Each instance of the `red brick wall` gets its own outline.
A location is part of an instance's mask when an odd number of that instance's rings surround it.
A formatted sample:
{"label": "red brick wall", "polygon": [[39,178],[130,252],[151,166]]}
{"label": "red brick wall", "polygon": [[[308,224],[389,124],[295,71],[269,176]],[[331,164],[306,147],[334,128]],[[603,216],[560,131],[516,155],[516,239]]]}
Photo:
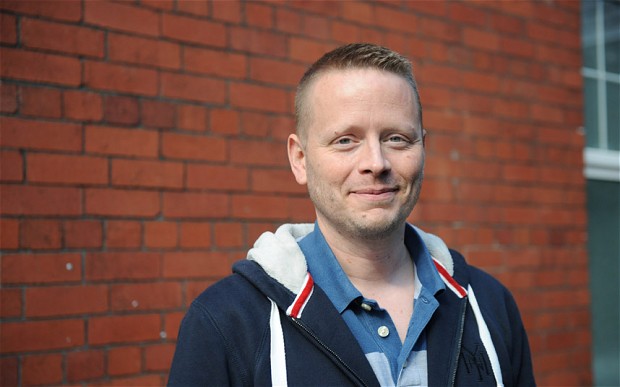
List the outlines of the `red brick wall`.
{"label": "red brick wall", "polygon": [[232,262],[242,257],[257,235],[283,222],[311,221],[314,215],[303,188],[296,185],[287,166],[284,144],[292,125],[294,86],[306,66],[326,50],[349,41],[377,41],[413,58],[421,89],[428,139],[427,175],[421,201],[412,218],[422,226],[439,234],[473,261],[503,280],[516,295],[529,331],[538,381],[543,385],[590,384],[590,327],[582,150],[582,99],[579,1],[462,2],[390,1],[376,2],[244,2],[160,0],[107,1],[1,1],[1,68],[1,299],[0,384],[110,384],[159,385],[165,383],[179,322],[190,301],[205,287],[228,273]]}

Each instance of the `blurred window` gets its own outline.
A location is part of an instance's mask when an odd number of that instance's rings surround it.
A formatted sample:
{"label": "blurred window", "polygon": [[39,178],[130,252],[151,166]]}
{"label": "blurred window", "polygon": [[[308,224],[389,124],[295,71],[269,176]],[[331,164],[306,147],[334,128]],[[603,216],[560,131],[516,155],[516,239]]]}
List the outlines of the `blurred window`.
{"label": "blurred window", "polygon": [[599,386],[620,386],[620,195],[620,0],[582,0],[582,34],[584,93],[584,122],[586,138],[586,148],[584,154],[585,174],[587,181],[588,242],[592,316],[593,366],[594,385]]}

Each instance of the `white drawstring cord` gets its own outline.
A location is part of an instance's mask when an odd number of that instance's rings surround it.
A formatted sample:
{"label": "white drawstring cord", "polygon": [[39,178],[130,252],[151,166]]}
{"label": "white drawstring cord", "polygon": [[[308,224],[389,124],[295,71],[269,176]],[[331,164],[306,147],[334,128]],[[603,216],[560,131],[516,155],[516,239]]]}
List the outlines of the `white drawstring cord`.
{"label": "white drawstring cord", "polygon": [[494,376],[498,387],[504,387],[501,371],[497,354],[491,338],[490,333],[481,312],[472,287],[469,284],[468,289],[468,293],[469,301],[474,313],[478,327],[479,335],[489,358]]}
{"label": "white drawstring cord", "polygon": [[270,299],[271,304],[270,325],[270,356],[272,385],[274,386],[283,387],[287,387],[287,381],[286,358],[283,334],[278,307],[274,301]]}

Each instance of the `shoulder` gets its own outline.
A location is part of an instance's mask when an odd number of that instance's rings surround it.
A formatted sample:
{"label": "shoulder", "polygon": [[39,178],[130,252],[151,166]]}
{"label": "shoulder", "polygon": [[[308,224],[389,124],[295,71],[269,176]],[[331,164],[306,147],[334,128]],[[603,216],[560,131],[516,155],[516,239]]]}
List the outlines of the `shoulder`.
{"label": "shoulder", "polygon": [[466,263],[462,255],[457,252],[453,252],[455,259],[455,266],[460,271],[466,271],[468,279],[469,292],[473,291],[476,300],[482,314],[492,334],[496,334],[496,339],[511,341],[517,338],[525,337],[524,329],[519,310],[515,300],[508,288],[490,274],[478,268]]}
{"label": "shoulder", "polygon": [[450,253],[452,257],[454,265],[454,276],[457,281],[465,286],[469,285],[497,291],[498,290],[507,291],[507,288],[497,279],[485,271],[475,266],[469,264],[461,253],[450,248]]}
{"label": "shoulder", "polygon": [[455,272],[455,279],[465,287],[470,286],[473,288],[482,308],[491,308],[495,310],[504,310],[509,314],[518,313],[514,299],[509,289],[498,280],[490,274],[483,270],[467,263],[462,254],[455,250],[450,250],[454,262]]}
{"label": "shoulder", "polygon": [[207,288],[192,301],[191,308],[200,310],[215,319],[222,318],[227,318],[232,315],[246,315],[250,316],[254,313],[268,310],[269,302],[265,296],[257,289],[244,277],[237,273],[233,274],[218,281]]}
{"label": "shoulder", "polygon": [[527,335],[516,303],[510,291],[499,281],[487,272],[468,264],[460,253],[451,250],[455,265],[455,271],[458,275],[467,279],[468,292],[474,292],[468,296],[475,297],[476,301],[493,342],[494,348],[498,356],[505,383],[512,385],[535,385],[532,373],[531,361]]}
{"label": "shoulder", "polygon": [[240,274],[233,274],[208,287],[192,302],[181,324],[178,336],[175,354],[170,375],[170,385],[248,385],[253,376],[254,363],[268,355],[269,301]]}
{"label": "shoulder", "polygon": [[[263,346],[269,330],[270,301],[240,274],[233,274],[208,287],[192,302],[183,320],[181,331],[185,331],[191,337],[209,337],[220,348],[224,348],[232,359],[242,357],[241,362],[251,362],[248,353],[258,353]],[[242,347],[250,350],[241,351]]]}

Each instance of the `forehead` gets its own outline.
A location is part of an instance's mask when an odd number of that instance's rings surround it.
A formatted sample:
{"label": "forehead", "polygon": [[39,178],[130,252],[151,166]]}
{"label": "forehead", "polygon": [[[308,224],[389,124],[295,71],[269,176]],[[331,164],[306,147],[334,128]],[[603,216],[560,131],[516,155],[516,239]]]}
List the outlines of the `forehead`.
{"label": "forehead", "polygon": [[384,96],[394,99],[399,99],[403,102],[408,102],[415,103],[415,98],[413,88],[405,77],[390,72],[372,68],[351,68],[349,69],[332,69],[319,73],[312,81],[308,88],[307,97],[310,105],[320,105],[322,101],[328,100],[332,104],[335,99],[360,98],[366,95],[371,96],[377,92]]}
{"label": "forehead", "polygon": [[339,70],[329,70],[317,75],[308,89],[307,101],[311,117],[318,118],[326,114],[346,115],[350,110],[377,109],[400,110],[403,114],[417,116],[415,110],[416,102],[413,89],[407,79],[391,72],[376,69],[360,68]]}

